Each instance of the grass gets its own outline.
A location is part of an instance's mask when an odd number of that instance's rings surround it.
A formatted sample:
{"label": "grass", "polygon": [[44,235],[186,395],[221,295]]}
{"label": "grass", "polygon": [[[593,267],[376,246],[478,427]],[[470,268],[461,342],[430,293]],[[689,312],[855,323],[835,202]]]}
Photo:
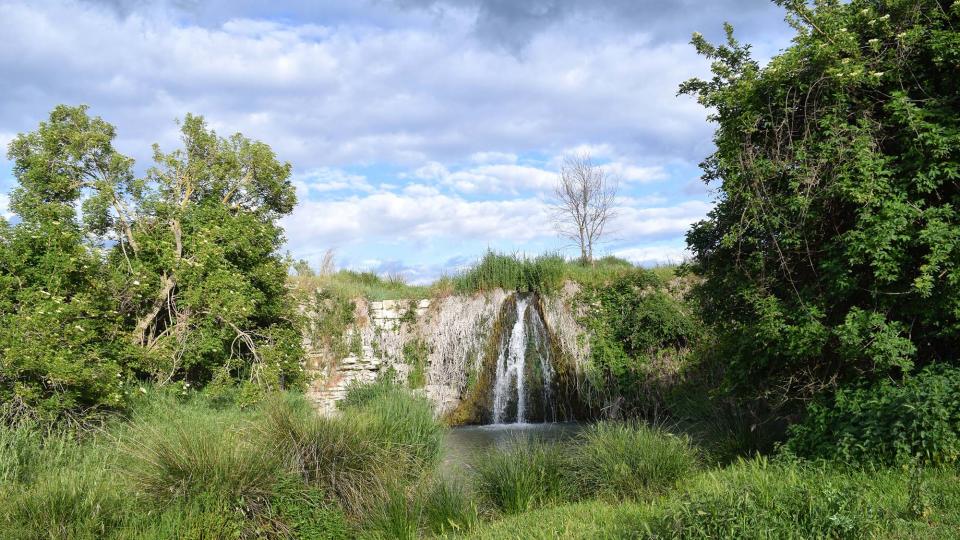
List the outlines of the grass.
{"label": "grass", "polygon": [[0,426],[0,530],[10,539],[61,538],[415,538],[427,536],[490,538],[955,538],[960,526],[960,477],[956,468],[854,468],[837,464],[757,457],[707,469],[690,440],[633,422],[596,424],[566,442],[551,444],[524,439],[479,456],[470,477],[444,478],[436,470],[443,433],[427,403],[385,378],[373,385],[352,389],[339,417],[317,417],[302,396],[281,393],[254,407],[216,406],[201,397],[180,401],[153,389],[131,416],[79,434],[52,430],[23,419]]}
{"label": "grass", "polygon": [[558,291],[566,281],[574,281],[583,284],[603,283],[617,276],[632,272],[638,268],[626,260],[611,256],[598,259],[591,265],[586,265],[576,261],[571,261],[558,254],[546,254],[535,257],[504,254],[490,251],[472,267],[455,275],[450,279],[453,291],[461,294],[493,290],[497,288],[522,292],[536,292],[544,294]]}
{"label": "grass", "polygon": [[566,498],[568,486],[565,476],[567,468],[561,446],[521,438],[511,442],[505,450],[494,449],[483,454],[473,466],[476,488],[480,497],[496,511],[506,514],[514,514],[528,511]]}
{"label": "grass", "polygon": [[[448,276],[443,277],[428,285],[409,285],[402,276],[381,276],[374,273],[345,270],[324,274],[290,276],[289,281],[292,289],[301,295],[321,290],[326,297],[350,300],[362,298],[372,301],[430,299],[454,293],[465,294],[501,289],[528,292],[550,293],[559,290],[567,280],[585,284],[599,284],[639,268],[628,261],[614,256],[606,256],[598,259],[591,265],[567,259],[561,255],[548,253],[534,257],[488,251],[483,257],[469,268]],[[677,265],[659,265],[649,269],[666,282],[676,277]]]}
{"label": "grass", "polygon": [[473,538],[725,538],[763,539],[786,538],[955,538],[960,526],[960,489],[955,469],[932,469],[925,472],[922,479],[929,503],[921,512],[912,511],[909,493],[910,473],[898,469],[852,470],[825,464],[773,463],[760,458],[696,474],[685,479],[676,487],[651,500],[619,502],[597,499],[536,510],[485,523],[466,536]]}
{"label": "grass", "polygon": [[372,301],[432,298],[435,294],[435,286],[427,286],[409,285],[402,276],[382,277],[372,272],[359,272],[348,270],[341,270],[334,273],[322,275],[292,276],[289,280],[295,291],[305,292],[320,289],[326,291],[331,297],[351,299],[364,298]]}
{"label": "grass", "polygon": [[689,439],[635,423],[603,422],[593,425],[578,434],[570,453],[570,468],[573,473],[577,490],[583,497],[638,498],[664,492],[698,468],[698,450],[694,448]]}
{"label": "grass", "polygon": [[78,434],[49,430],[25,420],[0,424],[0,527],[4,538],[249,538],[255,537],[354,538],[394,488],[412,490],[433,468],[438,457],[443,428],[434,420],[429,405],[402,388],[384,386],[362,399],[354,397],[352,405],[336,418],[319,418],[301,395],[276,394],[260,405],[241,409],[234,405],[218,405],[203,396],[179,401],[158,388],[138,404],[129,419],[118,419],[96,430]]}

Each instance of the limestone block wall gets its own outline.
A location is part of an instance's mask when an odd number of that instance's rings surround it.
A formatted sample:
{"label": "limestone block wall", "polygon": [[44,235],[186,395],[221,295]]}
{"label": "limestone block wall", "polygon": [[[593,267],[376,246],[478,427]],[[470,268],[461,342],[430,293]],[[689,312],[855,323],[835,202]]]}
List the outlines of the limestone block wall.
{"label": "limestone block wall", "polygon": [[[345,341],[351,344],[350,353],[341,357],[306,339],[304,345],[307,352],[306,366],[313,381],[307,394],[321,412],[332,413],[336,410],[336,402],[344,397],[349,386],[355,382],[372,382],[379,374],[392,368],[400,381],[406,381],[413,367],[404,353],[405,346],[416,341],[426,353],[425,384],[415,391],[421,392],[433,402],[439,416],[449,412],[458,405],[468,386],[468,373],[477,371],[483,361],[486,345],[504,302],[513,294],[502,289],[470,295],[452,295],[430,300],[394,300],[369,302],[364,299],[354,300],[353,324],[346,329]],[[570,300],[577,289],[566,287],[561,293],[543,301],[547,324],[555,324],[566,334],[561,340],[561,347],[570,348],[571,359],[583,359],[581,332],[570,309]]]}

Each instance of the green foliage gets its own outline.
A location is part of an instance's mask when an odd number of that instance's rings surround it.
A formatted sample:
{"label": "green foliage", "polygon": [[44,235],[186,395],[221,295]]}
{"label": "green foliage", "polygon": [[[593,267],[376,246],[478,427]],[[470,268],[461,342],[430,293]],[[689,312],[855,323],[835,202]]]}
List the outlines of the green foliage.
{"label": "green foliage", "polygon": [[421,339],[416,339],[405,344],[403,348],[404,361],[411,367],[407,380],[408,387],[412,389],[418,389],[423,387],[426,383],[426,376],[427,360],[429,353],[426,343]]}
{"label": "green foliage", "polygon": [[435,293],[435,287],[408,285],[401,276],[382,277],[372,272],[360,272],[348,270],[341,270],[335,273],[315,275],[300,274],[290,279],[295,288],[301,292],[308,292],[319,291],[327,297],[351,300],[362,298],[372,301],[423,299],[428,298]]}
{"label": "green foliage", "polygon": [[[122,470],[137,492],[156,499],[164,504],[177,499],[210,499],[224,502],[232,506],[245,505],[248,509],[264,505],[273,491],[274,484],[282,466],[280,453],[274,448],[264,447],[254,442],[252,425],[229,413],[214,413],[205,409],[177,406],[167,412],[154,411],[147,417],[134,422],[121,440],[121,451],[124,456]],[[175,411],[177,416],[167,416]]]}
{"label": "green foliage", "polygon": [[492,290],[498,288],[511,291],[548,293],[557,290],[562,286],[565,275],[564,270],[566,262],[561,255],[543,255],[533,258],[506,255],[488,251],[480,261],[469,269],[452,278],[454,290],[460,293]]}
{"label": "green foliage", "polygon": [[470,268],[450,278],[453,291],[460,293],[467,293],[492,290],[498,288],[510,291],[548,294],[558,291],[568,279],[583,284],[597,284],[606,282],[614,277],[631,272],[636,267],[628,261],[612,256],[606,256],[589,265],[568,261],[559,254],[546,254],[531,258],[488,251],[483,258]]}
{"label": "green foliage", "polygon": [[881,517],[876,506],[870,504],[871,494],[867,493],[871,485],[858,476],[838,474],[825,470],[799,465],[790,466],[770,465],[762,460],[736,464],[717,477],[701,477],[688,488],[685,495],[669,507],[658,526],[669,537],[680,538],[874,538],[881,528]]}
{"label": "green foliage", "polygon": [[884,381],[866,388],[839,390],[830,403],[819,403],[809,406],[804,423],[793,426],[786,449],[797,455],[856,463],[876,462],[899,465],[919,464],[932,465],[954,464],[960,459],[960,369],[943,366],[931,366],[899,383]]}
{"label": "green foliage", "polygon": [[284,238],[276,220],[291,211],[295,200],[289,165],[278,162],[269,147],[236,134],[228,139],[218,137],[199,117],[188,115],[181,126],[184,148],[165,155],[155,148],[155,165],[143,179],[134,176],[132,160],[113,149],[114,127],[97,117],[91,118],[84,107],[58,106],[34,132],[18,135],[7,151],[18,183],[11,196],[11,208],[19,218],[16,224],[0,223],[0,402],[15,402],[48,419],[123,407],[140,380],[185,381],[202,386],[220,372],[263,389],[301,385],[300,337],[294,324],[295,312],[285,290],[286,266],[277,253]]}
{"label": "green foliage", "polygon": [[465,532],[476,526],[480,519],[477,505],[460,482],[447,478],[434,478],[418,495],[422,522],[429,531],[435,534],[442,534],[448,532]]}
{"label": "green foliage", "polygon": [[566,461],[561,447],[534,440],[519,437],[502,450],[495,449],[482,454],[473,465],[477,494],[495,509],[506,514],[524,512],[562,499],[568,495],[569,484],[566,478]]}
{"label": "green foliage", "polygon": [[698,464],[697,452],[688,439],[635,423],[602,422],[593,425],[578,434],[570,451],[570,467],[576,483],[576,490],[584,497],[639,498],[667,491],[680,480],[694,472]]}
{"label": "green foliage", "polygon": [[911,505],[907,493],[912,473],[896,469],[860,471],[793,463],[770,463],[760,459],[741,462],[724,468],[707,471],[689,478],[659,498],[642,501],[614,501],[594,500],[535,510],[480,525],[467,537],[488,539],[507,538],[549,539],[554,538],[742,538],[746,539],[857,538],[911,538],[952,539],[960,525],[960,490],[955,469],[930,469],[920,475],[929,501],[923,516],[917,516],[908,510]]}
{"label": "green foliage", "polygon": [[755,395],[777,393],[774,399],[808,398],[839,383],[900,376],[932,362],[952,362],[960,333],[960,191],[956,180],[960,177],[960,88],[956,83],[960,10],[955,3],[934,0],[828,1],[809,3],[781,0],[796,31],[792,45],[761,69],[728,28],[727,44],[713,46],[697,33],[692,42],[699,52],[714,63],[712,79],[687,81],[680,89],[714,111],[716,151],[703,162],[704,180],[721,182],[717,207],[688,233],[694,269],[705,277],[697,295],[705,319],[720,331],[719,356],[729,360],[728,384],[735,389]]}
{"label": "green foliage", "polygon": [[642,269],[634,269],[601,284],[584,287],[576,299],[576,303],[581,309],[579,320],[589,333],[591,358],[589,374],[593,389],[604,404],[619,402],[629,410],[637,412],[656,405],[649,392],[651,365],[654,361],[679,357],[700,331],[697,321],[688,309],[655,273]]}

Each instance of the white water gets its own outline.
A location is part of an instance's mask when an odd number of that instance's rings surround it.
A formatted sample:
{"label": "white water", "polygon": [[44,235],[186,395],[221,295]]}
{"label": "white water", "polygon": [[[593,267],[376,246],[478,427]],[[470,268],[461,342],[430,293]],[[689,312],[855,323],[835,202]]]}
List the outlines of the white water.
{"label": "white water", "polygon": [[538,349],[544,352],[540,355],[541,371],[543,379],[543,395],[544,421],[556,421],[556,410],[553,397],[553,383],[554,373],[551,361],[550,350],[546,326],[536,310],[533,310],[535,316],[531,316],[532,336]]}
{"label": "white water", "polygon": [[[492,420],[494,424],[510,423],[511,425],[528,423],[528,385],[532,389],[536,389],[539,382],[542,390],[542,420],[549,422],[557,421],[557,414],[553,393],[554,370],[551,362],[548,332],[537,308],[531,305],[530,296],[515,295],[514,299],[516,310],[516,320],[512,327],[508,339],[502,344],[498,353],[493,390],[493,401]],[[534,369],[532,373],[540,372],[542,381],[527,381],[527,352],[535,353],[539,358],[539,369]],[[508,410],[514,401],[516,402],[516,415],[511,416],[512,410]],[[533,415],[541,414],[538,407]]]}
{"label": "white water", "polygon": [[517,297],[516,302],[517,319],[512,329],[507,347],[502,349],[499,353],[497,364],[494,391],[493,422],[497,424],[503,423],[505,419],[506,408],[510,399],[514,394],[517,398],[517,409],[516,422],[521,423],[525,422],[526,395],[524,388],[526,349],[525,321],[528,304],[528,298]]}

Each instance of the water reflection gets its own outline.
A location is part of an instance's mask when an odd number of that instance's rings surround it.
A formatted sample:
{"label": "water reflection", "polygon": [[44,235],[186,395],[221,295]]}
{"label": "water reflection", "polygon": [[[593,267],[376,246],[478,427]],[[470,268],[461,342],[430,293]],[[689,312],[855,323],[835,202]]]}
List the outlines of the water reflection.
{"label": "water reflection", "polygon": [[456,427],[449,430],[444,441],[444,453],[442,468],[445,472],[460,473],[465,472],[475,456],[490,448],[503,448],[518,438],[529,438],[546,442],[559,442],[570,438],[583,428],[585,424],[573,422],[563,423],[519,423]]}

